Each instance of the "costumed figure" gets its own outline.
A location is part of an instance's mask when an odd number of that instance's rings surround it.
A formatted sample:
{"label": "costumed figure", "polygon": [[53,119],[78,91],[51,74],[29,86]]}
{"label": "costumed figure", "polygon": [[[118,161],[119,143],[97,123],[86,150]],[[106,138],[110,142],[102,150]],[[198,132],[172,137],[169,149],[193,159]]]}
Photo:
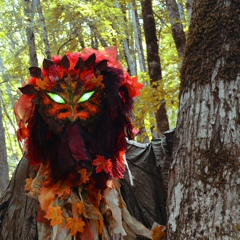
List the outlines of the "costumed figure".
{"label": "costumed figure", "polygon": [[138,83],[137,78],[131,78],[117,59],[117,48],[112,48],[100,51],[85,48],[82,52],[67,52],[63,57],[55,56],[50,60],[44,59],[43,64],[43,69],[36,67],[31,67],[29,80],[20,90],[23,94],[16,105],[15,110],[19,128],[18,133],[18,138],[24,145],[25,155],[34,171],[34,175],[26,180],[25,188],[27,195],[38,200],[39,204],[37,219],[38,239],[53,239],[57,240],[68,239],[82,239],[86,240],[109,239],[135,239],[137,234],[151,239],[151,232],[130,215],[120,192],[119,179],[123,178],[125,170],[125,153],[127,146],[127,139],[133,139],[133,126],[131,120],[131,115],[133,104],[133,98],[139,95],[142,84]]}

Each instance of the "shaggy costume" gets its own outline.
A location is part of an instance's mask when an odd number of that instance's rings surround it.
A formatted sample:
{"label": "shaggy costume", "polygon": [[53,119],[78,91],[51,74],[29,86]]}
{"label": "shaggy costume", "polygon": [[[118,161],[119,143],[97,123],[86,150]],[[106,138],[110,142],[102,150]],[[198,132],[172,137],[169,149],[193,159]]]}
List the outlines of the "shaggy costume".
{"label": "shaggy costume", "polygon": [[30,163],[31,169],[30,177],[26,181],[25,189],[28,195],[39,202],[39,207],[37,211],[37,231],[39,240],[52,239],[56,240],[71,239],[95,240],[100,239],[134,239],[136,235],[141,235],[151,239],[151,232],[129,214],[120,192],[119,179],[123,178],[125,170],[125,153],[127,146],[126,138],[131,139],[134,131],[131,121],[131,114],[133,102],[133,98],[139,95],[142,84],[138,83],[136,78],[131,78],[118,61],[116,48],[101,51],[86,49],[79,53],[67,53],[62,57],[56,56],[49,60],[43,60],[43,69],[35,67],[30,68],[30,77],[27,84],[20,89],[23,94],[16,105],[15,110],[19,128],[18,138],[24,145],[26,156]]}

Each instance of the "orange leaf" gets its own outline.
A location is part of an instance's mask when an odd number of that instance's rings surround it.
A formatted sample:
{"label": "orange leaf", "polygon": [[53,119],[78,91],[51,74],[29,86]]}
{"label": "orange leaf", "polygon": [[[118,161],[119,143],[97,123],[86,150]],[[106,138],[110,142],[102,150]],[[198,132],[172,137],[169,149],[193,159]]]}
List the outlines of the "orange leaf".
{"label": "orange leaf", "polygon": [[110,159],[107,160],[103,157],[105,156],[97,155],[97,158],[93,161],[93,165],[96,166],[96,173],[98,173],[102,171],[103,170],[107,173],[109,173],[111,171],[112,167],[112,163]]}
{"label": "orange leaf", "polygon": [[50,188],[42,187],[40,191],[40,193],[38,197],[38,199],[40,203],[40,205],[42,209],[43,210],[47,212],[48,208],[54,200],[55,198],[56,190],[54,188]]}
{"label": "orange leaf", "polygon": [[83,202],[81,201],[77,203],[77,206],[79,214],[82,214],[83,212]]}
{"label": "orange leaf", "polygon": [[152,236],[152,240],[160,240],[164,239],[167,235],[166,230],[166,226],[163,225],[159,225],[154,228]]}
{"label": "orange leaf", "polygon": [[37,87],[39,91],[39,88],[44,89],[48,88],[47,87],[48,84],[49,86],[50,80],[49,82],[49,78],[45,77],[42,81],[42,79],[36,79],[36,83],[38,87]]}
{"label": "orange leaf", "polygon": [[51,226],[60,225],[62,225],[64,219],[62,215],[62,211],[60,206],[54,207],[55,206],[50,206],[48,210],[46,215],[44,216],[49,220],[51,220]]}
{"label": "orange leaf", "polygon": [[87,175],[87,170],[86,169],[82,169],[78,171],[81,175],[81,183],[87,183],[85,182],[89,181],[89,177]]}
{"label": "orange leaf", "polygon": [[31,189],[31,187],[33,180],[33,178],[28,178],[24,181],[26,182],[25,186],[25,190],[28,191],[32,190]]}
{"label": "orange leaf", "polygon": [[77,219],[73,218],[68,218],[67,221],[66,228],[70,229],[70,231],[72,235],[76,235],[77,232],[79,232],[83,233],[84,229],[85,223],[82,219],[82,218]]}
{"label": "orange leaf", "polygon": [[101,205],[100,204],[100,202],[102,198],[101,190],[99,190],[97,194],[97,200],[96,198],[97,202],[97,206]]}
{"label": "orange leaf", "polygon": [[62,198],[63,200],[67,195],[68,197],[71,193],[71,189],[69,185],[65,183],[63,183],[59,188],[57,192],[58,196]]}

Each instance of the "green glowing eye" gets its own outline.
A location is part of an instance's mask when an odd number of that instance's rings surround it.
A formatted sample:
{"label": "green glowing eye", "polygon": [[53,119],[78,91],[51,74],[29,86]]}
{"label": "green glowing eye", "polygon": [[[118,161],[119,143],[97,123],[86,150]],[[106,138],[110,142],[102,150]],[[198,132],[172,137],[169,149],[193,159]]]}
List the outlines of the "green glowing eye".
{"label": "green glowing eye", "polygon": [[62,104],[66,102],[65,101],[62,97],[57,94],[53,93],[47,93],[47,94],[54,102]]}
{"label": "green glowing eye", "polygon": [[94,91],[90,91],[92,92],[88,92],[82,95],[82,97],[77,101],[80,102],[84,102],[91,98],[91,97],[94,93]]}

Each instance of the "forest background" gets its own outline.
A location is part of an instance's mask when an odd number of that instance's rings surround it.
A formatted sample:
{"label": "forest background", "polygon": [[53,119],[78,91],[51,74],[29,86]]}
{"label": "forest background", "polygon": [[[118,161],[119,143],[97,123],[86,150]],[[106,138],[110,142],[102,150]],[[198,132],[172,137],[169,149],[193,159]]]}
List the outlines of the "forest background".
{"label": "forest background", "polygon": [[9,178],[23,153],[16,137],[16,123],[13,114],[13,107],[19,96],[19,89],[29,75],[28,68],[32,66],[41,66],[42,60],[57,54],[63,55],[67,51],[81,51],[85,46],[100,49],[117,45],[119,53],[119,59],[132,76],[138,75],[139,81],[145,85],[140,98],[136,99],[134,111],[134,125],[141,131],[137,141],[146,142],[162,136],[164,132],[175,127],[171,167],[169,173],[167,210],[168,208],[168,239],[222,239],[231,240],[240,239],[239,206],[240,127],[240,0],[157,0],[127,1],[113,0],[70,2],[69,0],[59,1],[42,1],[38,0],[8,1],[1,0],[0,5],[1,33],[0,52],[0,189],[0,194],[8,184]]}
{"label": "forest background", "polygon": [[86,47],[101,49],[108,47],[117,46],[120,60],[132,76],[138,75],[139,81],[145,85],[140,98],[136,99],[133,116],[135,127],[141,131],[136,141],[147,142],[154,138],[162,136],[163,132],[175,127],[177,115],[179,87],[179,72],[185,45],[185,37],[190,21],[192,2],[180,0],[147,0],[143,1],[127,0],[80,1],[74,2],[67,0],[62,1],[30,0],[18,1],[14,0],[0,2],[0,40],[0,157],[2,182],[0,188],[3,189],[8,183],[9,179],[23,153],[21,146],[16,139],[16,122],[13,110],[15,104],[20,95],[19,88],[29,76],[28,67],[33,66],[42,66],[43,58],[50,58],[55,55],[61,55],[69,51],[80,51]]}

